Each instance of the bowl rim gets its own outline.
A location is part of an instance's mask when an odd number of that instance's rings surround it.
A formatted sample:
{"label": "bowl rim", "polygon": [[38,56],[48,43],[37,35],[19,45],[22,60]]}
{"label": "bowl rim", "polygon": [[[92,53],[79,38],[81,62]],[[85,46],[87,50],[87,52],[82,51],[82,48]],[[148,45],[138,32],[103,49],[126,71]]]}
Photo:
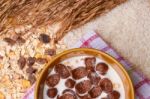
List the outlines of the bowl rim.
{"label": "bowl rim", "polygon": [[123,73],[126,77],[128,82],[129,82],[131,99],[135,99],[135,96],[133,84],[131,79],[129,75],[123,65],[115,59],[115,58],[108,54],[102,51],[96,49],[90,48],[72,48],[74,49],[70,49],[62,52],[54,56],[51,60],[51,61],[48,62],[43,69],[39,76],[35,85],[34,98],[34,99],[38,99],[38,91],[40,84],[40,82],[44,73],[48,68],[49,70],[49,65],[59,58],[60,57],[66,54],[74,52],[85,51],[89,51],[97,53],[103,55],[107,57],[111,60],[115,62],[119,67]]}

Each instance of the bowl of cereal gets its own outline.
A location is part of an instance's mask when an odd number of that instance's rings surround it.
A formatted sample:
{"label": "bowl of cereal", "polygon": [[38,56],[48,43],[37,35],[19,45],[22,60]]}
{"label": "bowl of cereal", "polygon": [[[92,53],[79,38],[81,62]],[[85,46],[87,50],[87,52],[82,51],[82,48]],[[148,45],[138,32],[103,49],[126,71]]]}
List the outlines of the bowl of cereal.
{"label": "bowl of cereal", "polygon": [[132,83],[127,73],[121,64],[112,57],[105,53],[98,50],[92,49],[82,48],[78,48],[76,49],[71,49],[57,55],[53,58],[43,70],[36,84],[35,94],[34,95],[35,99],[134,99],[134,92]]}

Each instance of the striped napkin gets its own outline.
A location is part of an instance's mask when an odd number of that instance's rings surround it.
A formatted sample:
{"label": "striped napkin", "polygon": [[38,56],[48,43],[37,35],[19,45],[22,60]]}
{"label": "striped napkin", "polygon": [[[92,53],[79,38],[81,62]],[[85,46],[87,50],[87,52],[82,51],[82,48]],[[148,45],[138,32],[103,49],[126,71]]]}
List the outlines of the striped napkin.
{"label": "striped napkin", "polygon": [[[107,53],[112,56],[121,63],[129,74],[133,82],[135,91],[136,99],[150,99],[150,79],[146,78],[146,76],[145,76],[140,72],[132,68],[132,65],[128,62],[122,57],[110,46],[95,32],[93,31],[89,31],[91,32],[86,33],[75,45],[70,48],[80,48],[78,47],[87,48],[92,48],[100,50],[106,53]],[[28,90],[23,98],[24,99],[34,99],[34,84],[31,89]]]}

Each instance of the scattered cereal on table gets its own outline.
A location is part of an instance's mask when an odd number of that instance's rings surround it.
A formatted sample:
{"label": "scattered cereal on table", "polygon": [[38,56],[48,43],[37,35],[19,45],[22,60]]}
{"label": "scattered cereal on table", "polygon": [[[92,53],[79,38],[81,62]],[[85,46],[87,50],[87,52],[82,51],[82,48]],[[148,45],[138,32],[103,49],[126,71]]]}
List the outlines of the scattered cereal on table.
{"label": "scattered cereal on table", "polygon": [[3,93],[1,91],[0,93],[0,99],[5,99],[5,97]]}

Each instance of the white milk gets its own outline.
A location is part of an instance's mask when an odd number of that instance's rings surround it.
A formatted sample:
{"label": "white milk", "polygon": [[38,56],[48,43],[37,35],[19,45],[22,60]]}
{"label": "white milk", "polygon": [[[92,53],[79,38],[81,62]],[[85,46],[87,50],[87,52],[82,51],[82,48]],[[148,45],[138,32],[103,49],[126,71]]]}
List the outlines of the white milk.
{"label": "white milk", "polygon": [[[109,65],[109,69],[106,75],[104,76],[100,75],[101,78],[106,78],[104,77],[108,78],[112,81],[113,85],[116,85],[113,88],[113,89],[118,91],[119,92],[121,96],[120,95],[120,99],[125,99],[125,95],[123,83],[122,83],[121,79],[115,70],[108,64]],[[60,63],[67,65],[65,66],[71,66],[72,69],[76,68],[80,66],[85,66],[84,61],[84,60],[86,57],[90,57],[89,55],[86,55],[82,56],[76,56],[65,60]],[[63,90],[67,88],[65,85],[66,78],[65,80],[63,79],[59,80],[61,81],[54,87],[58,89],[58,93],[57,94],[61,95],[63,91]],[[45,99],[50,99],[47,95],[47,91],[49,87],[45,84],[43,94],[44,94],[43,97]],[[98,97],[94,99],[101,99],[102,97],[106,97],[107,94],[105,92],[101,92],[103,93]],[[100,62],[103,62],[108,63],[104,61],[99,58],[96,58],[96,64]],[[79,80],[76,80],[76,83],[80,82],[87,79],[87,77],[85,77]],[[55,73],[53,69],[52,72],[48,75],[53,74]],[[72,90],[76,90],[74,89],[76,88],[72,89]],[[71,78],[73,77],[68,77]]]}

